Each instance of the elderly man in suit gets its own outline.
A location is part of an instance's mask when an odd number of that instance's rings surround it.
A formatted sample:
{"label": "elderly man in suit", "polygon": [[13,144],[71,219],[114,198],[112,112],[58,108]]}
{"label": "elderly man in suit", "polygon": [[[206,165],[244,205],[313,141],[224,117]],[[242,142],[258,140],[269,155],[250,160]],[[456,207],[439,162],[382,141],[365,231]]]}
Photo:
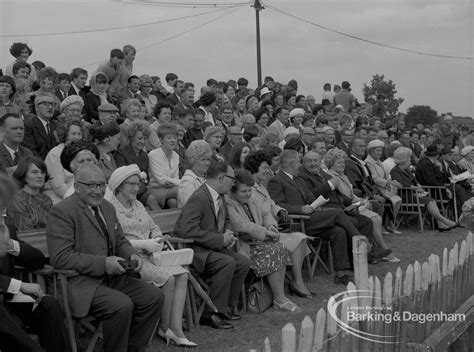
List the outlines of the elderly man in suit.
{"label": "elderly man in suit", "polygon": [[[306,183],[309,189],[316,198],[322,196],[329,200],[323,207],[326,208],[336,208],[343,209],[352,203],[353,200],[337,192],[340,180],[322,171],[321,164],[321,156],[315,152],[311,151],[303,156],[303,165],[299,171],[299,175]],[[369,239],[374,240],[373,232],[373,224],[371,219],[361,214],[346,214],[354,225],[358,228],[360,232],[367,236]],[[368,254],[370,259],[380,259],[390,254],[390,250],[377,247],[373,247]]]}
{"label": "elderly man in suit", "polygon": [[95,165],[83,165],[74,172],[75,184],[75,193],[53,208],[48,219],[47,232],[47,242],[52,265],[59,269],[72,269],[78,271],[79,275],[69,280],[69,295],[72,314],[76,317],[83,317],[90,314],[103,322],[104,350],[109,352],[126,351],[143,351],[149,343],[157,325],[163,300],[163,294],[160,289],[131,275],[125,274],[122,261],[135,260],[139,271],[142,262],[135,249],[124,236],[113,206],[103,199],[107,183],[101,169]]}
{"label": "elderly man in suit", "polygon": [[7,168],[12,172],[15,170],[19,160],[34,154],[27,148],[21,145],[24,138],[24,123],[20,115],[12,113],[9,113],[0,118],[0,130],[4,136],[2,143],[0,143],[0,164]]}
{"label": "elderly man in suit", "polygon": [[[39,284],[22,281],[13,278],[14,265],[20,265],[31,271],[41,269],[47,260],[40,251],[21,241],[17,238],[14,226],[5,223],[3,215],[0,219],[0,317],[0,350],[7,352],[40,352],[40,348],[29,336],[24,329],[28,325],[38,335],[40,344],[47,352],[70,351],[70,348],[62,312],[58,302],[53,297],[45,296]],[[16,188],[14,182],[5,175],[0,175],[0,213],[4,212],[8,203],[14,195]],[[14,303],[15,299],[29,296],[38,302],[38,306],[34,309],[33,300],[29,303]]]}
{"label": "elderly man in suit", "polygon": [[184,206],[175,226],[175,233],[180,237],[194,240],[192,247],[194,251],[193,265],[199,273],[212,276],[209,295],[219,311],[216,315],[209,311],[204,312],[201,323],[217,329],[229,329],[235,327],[227,321],[241,319],[237,307],[240,290],[250,267],[250,260],[231,249],[236,239],[228,221],[227,209],[224,195],[228,194],[234,182],[234,172],[232,168],[222,161],[210,166],[207,172],[207,182],[195,191]]}
{"label": "elderly man in suit", "polygon": [[52,121],[57,103],[56,97],[50,93],[37,93],[34,101],[35,105],[36,115],[25,122],[25,130],[23,142],[23,145],[32,151],[34,155],[38,156],[44,160],[49,151],[58,144],[58,141],[55,134],[56,122]]}
{"label": "elderly man in suit", "polygon": [[291,214],[301,214],[310,216],[310,219],[305,221],[306,234],[310,236],[316,236],[330,241],[332,249],[334,253],[335,261],[336,275],[335,282],[347,284],[352,279],[348,271],[351,266],[350,259],[352,255],[351,250],[351,239],[353,236],[362,235],[341,209],[323,209],[319,208],[315,209],[311,205],[316,199],[306,184],[304,180],[297,176],[301,165],[298,152],[293,150],[284,150],[280,156],[280,171],[273,177],[269,180],[268,187],[269,194],[276,204],[284,208]]}

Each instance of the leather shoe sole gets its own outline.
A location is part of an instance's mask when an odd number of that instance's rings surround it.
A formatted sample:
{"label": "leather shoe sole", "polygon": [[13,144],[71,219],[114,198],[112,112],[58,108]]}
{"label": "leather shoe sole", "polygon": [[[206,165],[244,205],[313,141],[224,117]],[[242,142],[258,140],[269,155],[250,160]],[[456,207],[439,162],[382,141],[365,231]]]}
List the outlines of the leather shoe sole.
{"label": "leather shoe sole", "polygon": [[202,317],[199,324],[211,327],[215,329],[232,329],[235,327],[232,324],[223,320],[217,316],[213,315],[209,317]]}

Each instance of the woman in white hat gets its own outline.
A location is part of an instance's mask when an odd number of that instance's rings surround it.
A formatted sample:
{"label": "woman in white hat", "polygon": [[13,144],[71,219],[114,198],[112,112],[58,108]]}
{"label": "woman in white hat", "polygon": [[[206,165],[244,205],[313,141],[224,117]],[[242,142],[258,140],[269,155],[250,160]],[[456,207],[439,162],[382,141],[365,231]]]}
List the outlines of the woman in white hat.
{"label": "woman in white hat", "polygon": [[158,267],[154,260],[153,253],[160,252],[163,247],[163,238],[161,230],[155,223],[144,207],[136,198],[141,183],[146,177],[136,164],[123,166],[115,170],[110,177],[105,197],[116,209],[118,219],[126,237],[136,249],[140,251],[144,263],[140,271],[141,279],[152,282],[163,289],[165,299],[161,313],[161,317],[157,334],[168,342],[171,341],[180,347],[195,347],[196,345],[185,337],[182,327],[182,318],[186,296],[188,274],[187,270],[180,266],[174,266]]}

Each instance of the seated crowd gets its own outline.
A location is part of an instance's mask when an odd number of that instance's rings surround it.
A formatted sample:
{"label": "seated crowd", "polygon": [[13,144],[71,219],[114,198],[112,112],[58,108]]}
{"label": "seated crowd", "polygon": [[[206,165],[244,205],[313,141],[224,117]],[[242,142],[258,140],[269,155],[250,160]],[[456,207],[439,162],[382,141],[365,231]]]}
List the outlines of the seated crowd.
{"label": "seated crowd", "polygon": [[[14,42],[10,51],[15,58],[0,77],[0,234],[0,289],[5,297],[1,304],[0,351],[38,351],[24,329],[27,324],[39,337],[39,342],[46,351],[68,351],[70,346],[58,301],[43,294],[41,286],[12,278],[15,263],[35,271],[49,260],[39,251],[18,239],[17,232],[45,228],[50,264],[59,269],[75,269],[79,274],[70,280],[70,304],[73,317],[93,316],[103,322],[104,351],[143,351],[155,333],[169,343],[187,347],[197,346],[186,338],[182,325],[189,274],[187,265],[159,266],[158,259],[167,240],[149,213],[164,209],[181,208],[173,235],[194,241],[189,246],[194,252],[191,269],[209,281],[209,296],[219,311],[206,307],[200,323],[218,329],[233,329],[232,321],[241,319],[239,300],[241,287],[248,278],[266,278],[271,289],[275,308],[292,312],[301,311],[284,290],[287,267],[291,267],[289,294],[309,299],[316,295],[305,286],[302,273],[303,261],[310,252],[306,243],[316,237],[329,242],[334,258],[335,282],[346,285],[353,279],[352,246],[353,236],[365,236],[369,245],[369,261],[400,262],[383,238],[388,234],[400,234],[395,225],[400,204],[417,198],[435,220],[438,231],[449,231],[460,225],[442,214],[432,194],[425,192],[422,186],[437,186],[460,207],[474,195],[468,180],[451,184],[452,177],[466,171],[474,173],[474,141],[465,125],[457,130],[449,118],[431,126],[418,125],[407,130],[403,118],[386,116],[381,97],[374,106],[358,102],[346,80],[340,85],[325,84],[320,98],[299,94],[297,80],[282,84],[267,76],[263,85],[251,90],[245,78],[225,81],[208,80],[195,101],[195,84],[181,80],[175,73],[166,73],[164,85],[158,76],[133,74],[133,63],[137,51],[130,45],[111,51],[110,58],[95,70],[87,87],[88,71],[75,67],[70,74],[57,72],[41,63],[27,63],[32,51],[28,45]],[[39,307],[27,312],[9,299],[22,293],[36,298]],[[304,233],[291,226],[291,215],[303,215]],[[124,270],[124,261],[135,264],[133,272]],[[412,188],[412,193],[398,193],[401,188]]]}

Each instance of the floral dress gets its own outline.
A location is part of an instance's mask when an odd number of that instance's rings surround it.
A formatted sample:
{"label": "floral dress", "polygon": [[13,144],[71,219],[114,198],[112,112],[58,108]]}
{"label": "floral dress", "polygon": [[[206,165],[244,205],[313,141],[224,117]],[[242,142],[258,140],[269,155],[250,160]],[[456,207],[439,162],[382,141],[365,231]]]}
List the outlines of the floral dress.
{"label": "floral dress", "polygon": [[[130,209],[125,208],[115,196],[110,196],[106,198],[115,208],[118,219],[122,227],[125,237],[129,240],[141,240],[162,237],[162,233],[160,229],[155,223],[142,204],[136,200]],[[156,265],[153,256],[142,252],[140,255],[143,259],[143,265],[140,271],[141,279],[146,281],[150,281],[159,286],[163,286],[171,276],[187,273],[187,270],[180,266],[172,266],[160,267]]]}

